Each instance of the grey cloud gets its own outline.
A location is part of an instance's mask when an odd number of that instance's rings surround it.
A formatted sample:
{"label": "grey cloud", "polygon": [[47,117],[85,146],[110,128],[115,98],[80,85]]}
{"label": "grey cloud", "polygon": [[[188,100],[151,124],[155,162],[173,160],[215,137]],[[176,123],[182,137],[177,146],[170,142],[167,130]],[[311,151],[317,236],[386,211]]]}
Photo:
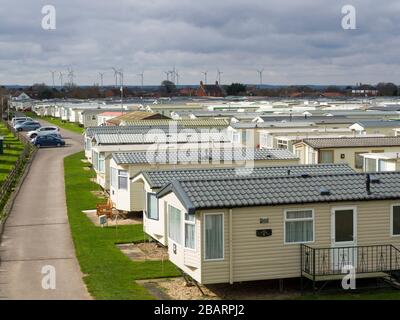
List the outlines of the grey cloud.
{"label": "grey cloud", "polygon": [[49,69],[64,70],[69,66],[74,67],[78,83],[89,84],[97,81],[97,71],[106,70],[106,83],[113,83],[111,65],[124,68],[127,81],[138,85],[137,73],[145,69],[145,83],[150,84],[159,84],[163,77],[162,72],[175,65],[180,71],[183,83],[196,83],[202,78],[201,71],[209,70],[212,81],[216,69],[221,68],[224,72],[223,78],[226,82],[237,81],[252,83],[257,81],[256,69],[262,67],[266,69],[265,81],[272,84],[317,83],[331,84],[363,82],[396,81],[398,77],[400,46],[398,34],[399,24],[400,3],[395,0],[378,2],[370,0],[356,0],[348,1],[357,8],[357,30],[342,30],[341,25],[341,6],[349,3],[326,0],[206,0],[200,1],[178,0],[124,0],[112,1],[102,0],[70,1],[52,0],[57,10],[57,30],[45,31],[41,29],[41,8],[49,1],[13,0],[2,0],[0,11],[0,76],[2,82],[28,84],[35,82],[50,81]]}

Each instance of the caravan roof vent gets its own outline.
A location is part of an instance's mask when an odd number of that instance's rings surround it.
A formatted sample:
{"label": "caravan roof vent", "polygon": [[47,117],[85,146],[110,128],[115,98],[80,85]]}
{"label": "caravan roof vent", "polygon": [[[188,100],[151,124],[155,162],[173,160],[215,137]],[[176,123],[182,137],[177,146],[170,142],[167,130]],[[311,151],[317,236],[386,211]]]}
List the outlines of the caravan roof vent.
{"label": "caravan roof vent", "polygon": [[318,190],[320,191],[320,195],[330,195],[330,190],[325,187],[322,187]]}
{"label": "caravan roof vent", "polygon": [[380,183],[380,179],[377,177],[371,176],[371,182],[372,184],[376,184]]}

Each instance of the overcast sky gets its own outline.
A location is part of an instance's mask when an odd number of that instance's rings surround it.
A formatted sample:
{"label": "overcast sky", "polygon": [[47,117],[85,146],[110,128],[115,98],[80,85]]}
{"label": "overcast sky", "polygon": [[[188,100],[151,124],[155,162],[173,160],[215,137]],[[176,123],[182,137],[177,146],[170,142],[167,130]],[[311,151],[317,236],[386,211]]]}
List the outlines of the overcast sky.
{"label": "overcast sky", "polygon": [[[159,84],[165,77],[162,72],[176,66],[181,76],[181,84],[196,84],[203,78],[202,71],[208,71],[208,82],[215,82],[217,68],[221,68],[223,83],[239,82],[254,83],[259,82],[256,70],[265,68],[264,83],[273,84],[354,84],[358,82],[373,83],[384,81],[400,82],[400,0],[346,0],[342,1],[328,0],[159,0],[1,0],[0,13],[0,84],[31,84],[35,82],[52,82],[49,70],[66,71],[69,66],[74,69],[76,82],[80,84],[92,84],[99,81],[98,72],[105,72],[104,84],[114,83],[112,66],[124,69],[126,83],[134,85],[141,82],[137,74],[144,70],[145,84]],[[48,3],[56,7],[56,30],[43,30],[41,8]],[[357,30],[343,30],[342,25],[342,7],[349,4],[356,8]]]}

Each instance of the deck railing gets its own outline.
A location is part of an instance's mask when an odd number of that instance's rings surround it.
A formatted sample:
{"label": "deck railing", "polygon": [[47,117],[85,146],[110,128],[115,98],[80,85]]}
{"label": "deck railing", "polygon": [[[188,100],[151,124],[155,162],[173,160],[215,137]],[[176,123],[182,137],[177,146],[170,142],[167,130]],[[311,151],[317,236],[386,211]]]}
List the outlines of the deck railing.
{"label": "deck railing", "polygon": [[320,248],[314,248],[303,244],[301,247],[301,275],[307,275],[315,281],[319,277],[325,277],[345,274],[349,272],[343,267],[351,266],[357,274],[376,273],[391,273],[395,271],[400,271],[400,250],[390,244],[379,245],[359,246]]}

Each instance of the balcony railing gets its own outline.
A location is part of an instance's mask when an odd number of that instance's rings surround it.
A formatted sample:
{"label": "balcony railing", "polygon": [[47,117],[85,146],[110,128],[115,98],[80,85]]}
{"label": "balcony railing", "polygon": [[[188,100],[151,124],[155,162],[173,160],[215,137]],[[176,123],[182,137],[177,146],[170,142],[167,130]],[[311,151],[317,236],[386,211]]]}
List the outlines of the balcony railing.
{"label": "balcony railing", "polygon": [[374,274],[383,273],[390,274],[396,271],[400,271],[400,250],[390,244],[385,245],[356,246],[342,247],[320,248],[315,248],[305,245],[301,245],[301,275],[316,281],[320,279],[327,279],[349,273],[344,267],[349,266],[353,267],[356,274]]}

